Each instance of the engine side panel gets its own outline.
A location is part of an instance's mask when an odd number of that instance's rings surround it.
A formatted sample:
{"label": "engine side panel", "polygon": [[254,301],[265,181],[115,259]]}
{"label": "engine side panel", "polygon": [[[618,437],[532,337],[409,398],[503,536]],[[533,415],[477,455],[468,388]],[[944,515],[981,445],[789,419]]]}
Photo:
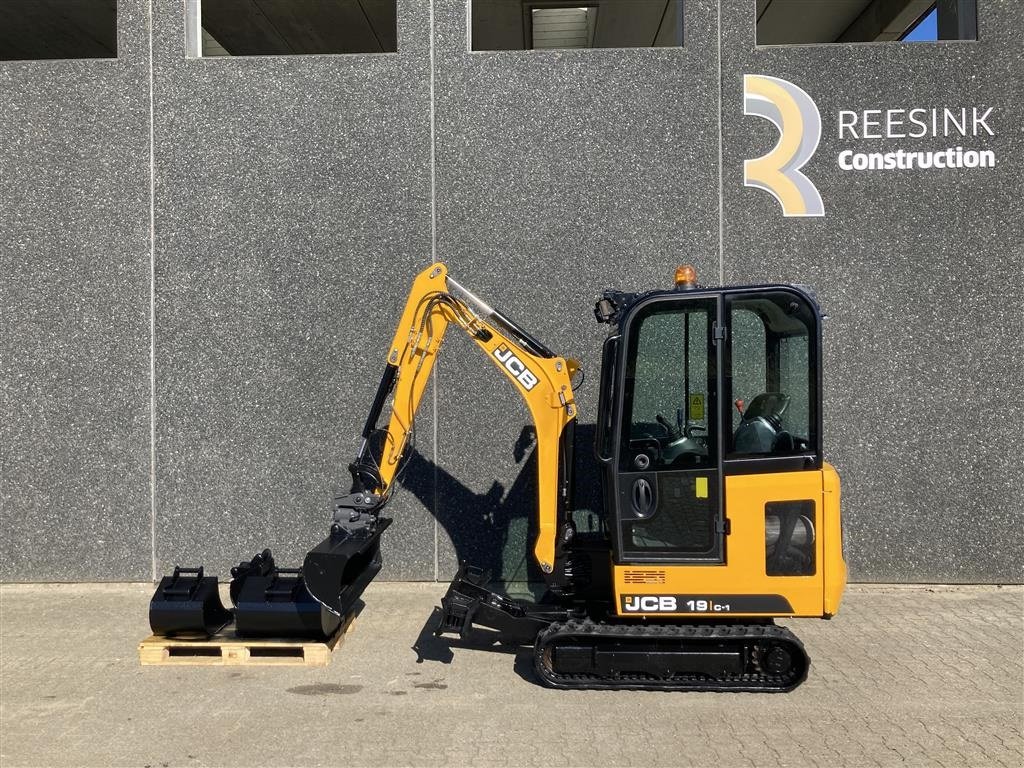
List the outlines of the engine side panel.
{"label": "engine side panel", "polygon": [[764,617],[783,616],[822,617],[836,612],[846,577],[846,566],[842,558],[839,519],[838,477],[828,465],[822,470],[764,474],[734,475],[725,477],[725,509],[729,527],[725,548],[725,564],[718,565],[650,563],[613,565],[616,614],[623,617]]}

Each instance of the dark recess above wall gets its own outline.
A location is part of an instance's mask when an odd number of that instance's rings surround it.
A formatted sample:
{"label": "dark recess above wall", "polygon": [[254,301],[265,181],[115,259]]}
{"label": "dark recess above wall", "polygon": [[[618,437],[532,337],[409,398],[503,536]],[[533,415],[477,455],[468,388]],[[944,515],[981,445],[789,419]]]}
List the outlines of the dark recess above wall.
{"label": "dark recess above wall", "polygon": [[0,5],[0,60],[67,59],[92,58],[117,58],[117,0],[1,0]]}
{"label": "dark recess above wall", "polygon": [[393,52],[397,50],[396,0],[202,0],[201,22],[204,29],[231,55],[273,55],[367,53]]}

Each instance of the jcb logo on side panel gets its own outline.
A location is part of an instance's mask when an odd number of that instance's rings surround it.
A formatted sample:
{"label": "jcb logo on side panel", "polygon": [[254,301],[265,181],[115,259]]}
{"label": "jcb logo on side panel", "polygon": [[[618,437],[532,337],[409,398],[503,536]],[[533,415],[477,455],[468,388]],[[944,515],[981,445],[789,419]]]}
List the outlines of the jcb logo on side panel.
{"label": "jcb logo on side panel", "polygon": [[824,215],[824,204],[816,186],[800,171],[814,155],[821,137],[821,117],[815,102],[803,89],[786,80],[769,76],[746,74],[744,78],[744,114],[758,116],[768,120],[776,126],[780,133],[779,141],[769,153],[758,158],[744,161],[744,185],[761,189],[770,193],[780,202],[785,217],[812,217]]}
{"label": "jcb logo on side panel", "polygon": [[677,602],[675,596],[664,596],[647,595],[643,596],[623,596],[623,607],[626,612],[675,612],[677,609]]}
{"label": "jcb logo on side panel", "polygon": [[521,385],[528,391],[532,390],[534,386],[538,383],[538,378],[506,345],[502,344],[494,351],[494,355]]}

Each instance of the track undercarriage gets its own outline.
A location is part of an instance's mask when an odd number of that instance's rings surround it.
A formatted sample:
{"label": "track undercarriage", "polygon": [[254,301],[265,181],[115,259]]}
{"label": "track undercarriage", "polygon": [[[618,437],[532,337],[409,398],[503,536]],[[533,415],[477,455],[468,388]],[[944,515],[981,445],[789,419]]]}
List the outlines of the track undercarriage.
{"label": "track undercarriage", "polygon": [[521,603],[493,592],[486,587],[486,573],[462,566],[442,601],[442,614],[434,634],[456,633],[468,641],[475,625],[493,630],[503,644],[534,645],[534,671],[547,686],[564,689],[623,689],[701,691],[783,692],[792,690],[805,680],[810,663],[802,644],[790,630],[771,623],[622,622],[598,609],[596,616],[587,607]]}
{"label": "track undercarriage", "polygon": [[587,620],[553,624],[537,636],[534,655],[535,669],[546,684],[555,688],[776,692],[791,691],[806,678],[809,661],[801,643],[789,630],[770,624],[609,624]]}

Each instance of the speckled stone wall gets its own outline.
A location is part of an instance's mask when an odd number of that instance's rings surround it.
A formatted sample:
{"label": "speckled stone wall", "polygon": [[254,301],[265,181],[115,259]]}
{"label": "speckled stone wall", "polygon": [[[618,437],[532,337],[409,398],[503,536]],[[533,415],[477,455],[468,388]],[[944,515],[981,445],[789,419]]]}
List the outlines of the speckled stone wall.
{"label": "speckled stone wall", "polygon": [[[283,563],[299,564],[304,553],[326,535],[332,494],[349,491],[347,466],[384,366],[383,353],[412,275],[431,260],[429,6],[410,0],[401,3],[398,54],[190,59],[185,57],[183,4],[156,4],[154,48],[156,191],[156,524],[155,551],[158,573],[180,562],[202,562],[219,574],[268,545]],[[386,577],[400,579],[434,578],[434,518],[414,494],[396,497],[397,535],[386,538]],[[417,448],[432,456],[432,413],[424,412]]]}
{"label": "speckled stone wall", "polygon": [[148,6],[145,0],[121,0],[118,40],[121,57],[113,60],[0,62],[0,383],[0,580],[149,579],[152,572],[150,534],[150,299]]}
{"label": "speckled stone wall", "polygon": [[[755,48],[751,2],[688,0],[683,49],[469,52],[464,0],[399,0],[399,53],[378,55],[186,59],[183,4],[121,0],[117,61],[0,63],[0,252],[3,274],[0,579],[7,580],[149,579],[181,562],[221,573],[267,544],[292,563],[325,534],[330,495],[341,490],[404,293],[414,273],[435,256],[449,263],[453,275],[589,371],[579,400],[580,507],[600,504],[590,455],[603,329],[589,311],[601,288],[666,285],[676,264],[691,260],[706,282],[778,280],[814,283],[827,312],[826,451],[843,475],[847,541],[853,579],[902,581],[1018,581],[1022,579],[1021,354],[1024,261],[1021,200],[1022,7],[1008,0],[979,0],[980,43]],[[464,337],[451,333],[420,418],[415,450],[385,543],[386,579],[447,579],[464,558],[510,580],[528,577],[535,471],[525,406]],[[991,105],[1000,165],[990,172],[851,174],[835,165],[839,149],[872,149],[837,138],[838,109]],[[822,114],[824,138],[806,170],[826,200],[824,219],[785,219],[769,194],[743,186],[743,160],[767,152],[777,135],[764,119],[743,116],[742,74],[783,76],[811,92]]]}

